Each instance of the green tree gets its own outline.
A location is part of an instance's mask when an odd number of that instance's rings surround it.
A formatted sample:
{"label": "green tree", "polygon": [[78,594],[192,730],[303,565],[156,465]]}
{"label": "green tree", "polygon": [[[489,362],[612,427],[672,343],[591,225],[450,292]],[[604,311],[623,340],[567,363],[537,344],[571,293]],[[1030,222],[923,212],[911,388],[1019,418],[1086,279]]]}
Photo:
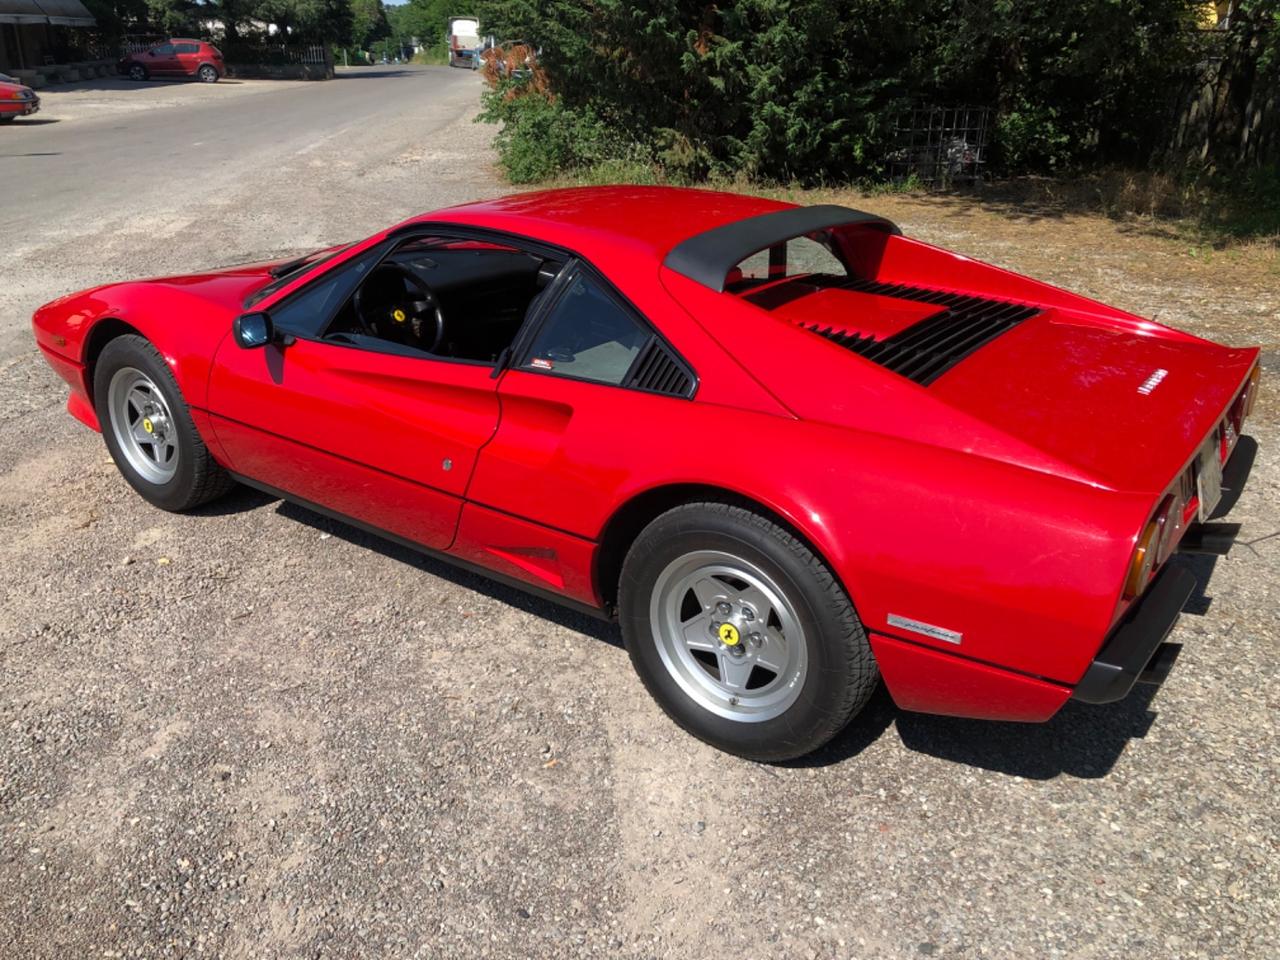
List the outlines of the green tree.
{"label": "green tree", "polygon": [[84,0],[84,5],[94,17],[97,22],[97,31],[109,40],[115,40],[129,33],[145,28],[148,20],[149,10],[146,0]]}
{"label": "green tree", "polygon": [[239,11],[240,17],[257,19],[276,26],[281,34],[286,33],[295,39],[337,43],[349,42],[352,34],[353,16],[351,0],[244,0],[244,5]]}
{"label": "green tree", "polygon": [[193,33],[197,20],[197,6],[192,0],[146,0],[147,20],[151,27],[160,33],[173,34]]}
{"label": "green tree", "polygon": [[[458,4],[452,0],[409,0],[409,2],[389,9],[394,35],[406,41],[415,37],[422,45],[435,45],[445,36],[448,18],[458,10]],[[470,9],[464,5],[462,9]]]}
{"label": "green tree", "polygon": [[382,0],[350,0],[353,20],[350,40],[353,45],[362,49],[368,48],[376,42],[391,36],[391,29]]}

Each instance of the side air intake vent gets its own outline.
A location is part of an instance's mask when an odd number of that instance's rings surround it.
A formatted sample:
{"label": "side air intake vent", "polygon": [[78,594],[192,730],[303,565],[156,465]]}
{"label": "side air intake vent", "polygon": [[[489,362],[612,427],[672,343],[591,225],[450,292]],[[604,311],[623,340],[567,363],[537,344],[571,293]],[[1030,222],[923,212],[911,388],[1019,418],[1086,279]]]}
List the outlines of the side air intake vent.
{"label": "side air intake vent", "polygon": [[878,341],[868,336],[839,332],[828,326],[809,324],[806,328],[856,353],[922,385],[928,385],[953,366],[992,340],[1040,312],[1036,307],[977,297],[872,281],[855,280],[841,284],[844,289],[921,302],[936,304],[943,309],[885,339]]}
{"label": "side air intake vent", "polygon": [[694,375],[656,336],[642,350],[626,385],[640,390],[687,398],[693,393]]}

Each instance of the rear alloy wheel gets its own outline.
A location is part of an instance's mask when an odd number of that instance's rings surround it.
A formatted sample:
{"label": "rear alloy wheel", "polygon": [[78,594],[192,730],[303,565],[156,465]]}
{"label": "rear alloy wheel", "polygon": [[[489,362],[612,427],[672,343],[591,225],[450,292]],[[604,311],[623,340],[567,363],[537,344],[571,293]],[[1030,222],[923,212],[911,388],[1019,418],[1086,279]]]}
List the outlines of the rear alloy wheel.
{"label": "rear alloy wheel", "polygon": [[219,77],[217,70],[212,66],[207,64],[200,67],[198,74],[198,78],[201,82],[208,83],[213,83],[218,81]]}
{"label": "rear alloy wheel", "polygon": [[650,625],[664,667],[688,697],[701,707],[721,717],[746,721],[769,720],[786,712],[800,694],[808,669],[805,633],[794,607],[783,591],[767,573],[741,556],[716,550],[706,550],[685,554],[672,561],[659,575],[651,592]]}
{"label": "rear alloy wheel", "polygon": [[129,335],[110,340],[99,357],[94,372],[94,404],[108,450],[124,478],[148,501],[168,511],[186,510],[212,500],[234,486],[234,481],[213,459],[197,432],[173,375],[155,348],[141,336]]}
{"label": "rear alloy wheel", "polygon": [[676,508],[655,519],[636,540],[625,561],[618,594],[622,632],[633,663],[649,691],[673,719],[692,734],[725,751],[754,760],[779,761],[807,754],[835,736],[870,698],[879,675],[862,627],[846,594],[822,560],[789,531],[746,508],[722,503],[695,503]]}
{"label": "rear alloy wheel", "polygon": [[148,77],[148,71],[140,64],[134,64],[129,67],[128,76],[131,80],[138,81],[145,81]]}

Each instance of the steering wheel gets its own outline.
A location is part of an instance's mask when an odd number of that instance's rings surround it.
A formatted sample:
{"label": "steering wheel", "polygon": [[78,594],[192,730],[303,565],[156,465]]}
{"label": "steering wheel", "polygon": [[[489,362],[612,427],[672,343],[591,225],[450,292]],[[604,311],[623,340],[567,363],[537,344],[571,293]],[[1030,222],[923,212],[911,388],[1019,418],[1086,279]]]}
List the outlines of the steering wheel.
{"label": "steering wheel", "polygon": [[363,332],[371,336],[418,347],[434,354],[445,342],[445,319],[434,293],[412,272],[394,265],[384,265],[377,268],[355,291],[352,307]]}

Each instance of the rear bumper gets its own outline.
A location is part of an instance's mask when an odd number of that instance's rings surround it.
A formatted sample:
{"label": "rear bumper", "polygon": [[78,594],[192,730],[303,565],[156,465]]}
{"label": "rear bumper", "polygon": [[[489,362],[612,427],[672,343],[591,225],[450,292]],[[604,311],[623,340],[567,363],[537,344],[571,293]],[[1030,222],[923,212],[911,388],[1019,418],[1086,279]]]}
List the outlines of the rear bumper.
{"label": "rear bumper", "polygon": [[[1136,683],[1160,684],[1167,676],[1180,650],[1179,645],[1164,643],[1196,585],[1196,578],[1184,568],[1166,566],[1157,575],[1140,600],[1131,606],[1122,620],[1112,631],[1102,648],[1073,691],[1072,698],[1089,703],[1107,703],[1123,699]],[[1211,516],[1221,517],[1235,505],[1250,475],[1257,454],[1257,443],[1249,436],[1241,436],[1223,468],[1222,497]],[[1190,525],[1178,546],[1179,552],[1223,555],[1227,553],[1239,530],[1240,524],[1207,522]]]}
{"label": "rear bumper", "polygon": [[1076,686],[1071,698],[1085,702],[1098,704],[1122,700],[1137,682],[1161,683],[1167,675],[1180,647],[1163,643],[1176,622],[1185,603],[1196,587],[1196,577],[1181,567],[1166,566],[1157,576],[1139,602],[1131,607]]}

